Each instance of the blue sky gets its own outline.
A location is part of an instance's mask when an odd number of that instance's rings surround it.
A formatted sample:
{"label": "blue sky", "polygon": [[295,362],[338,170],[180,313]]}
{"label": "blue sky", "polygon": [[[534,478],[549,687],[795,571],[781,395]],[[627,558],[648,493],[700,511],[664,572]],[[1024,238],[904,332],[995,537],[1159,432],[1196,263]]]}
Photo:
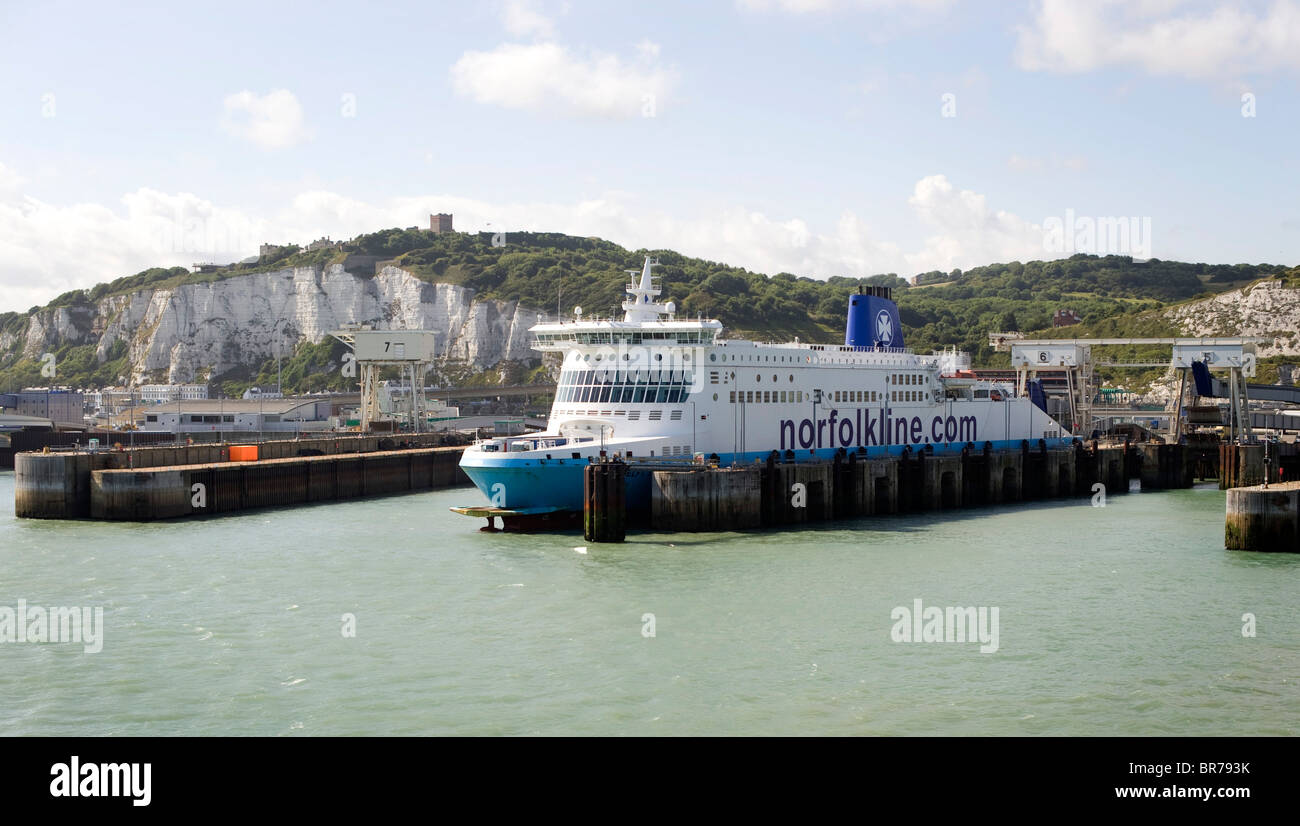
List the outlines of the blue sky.
{"label": "blue sky", "polygon": [[0,6],[0,312],[19,309],[150,266],[236,260],[256,253],[257,243],[347,237],[388,226],[426,225],[429,211],[453,211],[458,229],[547,230],[602,236],[631,247],[665,247],[758,270],[822,277],[916,272],[1063,255],[1044,243],[1044,226],[1064,217],[1149,219],[1150,237],[1096,239],[1093,252],[1212,262],[1300,263],[1300,94],[1300,0],[1253,3],[1206,0],[963,2],[936,0],[758,0],[630,4],[502,0],[482,3],[287,4],[16,4]]}

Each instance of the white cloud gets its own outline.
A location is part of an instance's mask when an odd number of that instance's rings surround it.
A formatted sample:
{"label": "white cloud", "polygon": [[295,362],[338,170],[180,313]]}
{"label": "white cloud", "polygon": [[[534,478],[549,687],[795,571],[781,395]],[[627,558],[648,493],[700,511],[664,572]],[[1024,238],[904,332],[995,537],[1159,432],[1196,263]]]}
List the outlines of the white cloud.
{"label": "white cloud", "polygon": [[1013,153],[1008,160],[1008,167],[1017,171],[1039,171],[1043,169],[1045,165],[1043,159],[1035,157],[1029,157],[1023,156]]}
{"label": "white cloud", "polygon": [[777,11],[794,14],[807,14],[831,12],[855,9],[910,9],[931,10],[942,9],[952,4],[953,0],[736,0],[735,6],[743,11],[759,13]]}
{"label": "white cloud", "polygon": [[0,274],[0,311],[24,309],[70,289],[85,288],[154,266],[183,266],[202,261],[228,262],[256,253],[259,242],[271,239],[269,223],[232,209],[219,207],[190,193],[169,194],[143,188],[123,196],[118,209],[99,204],[54,205],[29,197],[0,203],[0,259],[6,263]]}
{"label": "white cloud", "polygon": [[1257,12],[1236,2],[1187,4],[1178,0],[1156,0],[1135,3],[1122,0],[1042,0],[1031,24],[1017,27],[1016,64],[1030,71],[1085,72],[1113,66],[1136,66],[1151,74],[1225,80],[1243,74],[1300,69],[1300,4],[1295,0],[1274,0],[1268,8]]}
{"label": "white cloud", "polygon": [[648,39],[643,39],[635,45],[638,53],[642,58],[649,59],[653,59],[659,56],[661,49],[660,44],[652,42]]}
{"label": "white cloud", "polygon": [[922,219],[936,229],[935,234],[926,239],[924,249],[906,256],[913,272],[962,268],[995,262],[1052,258],[1046,251],[1043,228],[1006,211],[992,209],[984,196],[968,190],[958,190],[942,175],[931,175],[917,182],[909,203]]}
{"label": "white cloud", "polygon": [[231,134],[267,149],[286,148],[308,140],[310,135],[305,125],[303,109],[296,97],[288,90],[276,89],[260,97],[250,91],[244,90],[227,96],[223,102],[224,110],[221,122],[223,128]]}
{"label": "white cloud", "polygon": [[1075,155],[1060,158],[1054,154],[1049,158],[1033,156],[1024,156],[1014,152],[1008,159],[1007,166],[1013,170],[1023,172],[1038,172],[1051,168],[1061,168],[1072,171],[1084,171],[1089,167],[1086,157]]}
{"label": "white cloud", "polygon": [[517,109],[606,117],[640,117],[648,99],[660,110],[676,81],[675,73],[644,57],[637,62],[625,62],[613,54],[594,52],[588,57],[575,56],[566,47],[553,43],[504,44],[489,52],[471,51],[464,54],[450,69],[454,92],[479,102]]}
{"label": "white cloud", "polygon": [[225,263],[254,255],[260,242],[303,243],[325,235],[342,239],[388,227],[424,226],[429,212],[452,212],[461,231],[492,229],[517,230],[550,231],[605,238],[630,248],[666,248],[767,273],[786,271],[806,277],[863,276],[889,271],[908,276],[920,272],[1047,257],[1042,229],[1013,214],[990,207],[983,195],[957,188],[940,174],[917,181],[908,203],[930,235],[912,249],[884,237],[851,211],[844,211],[832,225],[820,228],[797,216],[772,216],[739,206],[694,214],[647,205],[634,196],[612,191],[599,198],[573,202],[490,202],[444,194],[409,196],[374,204],[322,190],[304,191],[282,205],[257,214],[218,205],[191,193],[170,194],[144,188],[125,195],[117,206],[94,204],[53,205],[28,198],[0,205],[0,311],[23,310],[73,288],[85,288],[154,266],[187,265],[204,260]]}
{"label": "white cloud", "polygon": [[0,163],[0,200],[10,195],[17,194],[25,180],[14,171],[6,167],[4,164]]}
{"label": "white cloud", "polygon": [[540,12],[533,0],[507,0],[503,6],[501,13],[502,22],[507,32],[513,36],[520,37],[534,36],[546,39],[554,38],[555,32],[553,21]]}

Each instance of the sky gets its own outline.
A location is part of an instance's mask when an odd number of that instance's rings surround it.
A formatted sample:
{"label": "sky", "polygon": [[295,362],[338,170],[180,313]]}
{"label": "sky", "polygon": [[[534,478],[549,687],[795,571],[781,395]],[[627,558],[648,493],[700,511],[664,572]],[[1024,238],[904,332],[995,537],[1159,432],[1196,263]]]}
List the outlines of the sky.
{"label": "sky", "polygon": [[1089,253],[1220,263],[1300,263],[1300,0],[1074,0],[749,0],[630,2],[506,0],[467,3],[24,3],[0,0],[0,311],[25,310],[64,293],[156,266],[225,263],[256,255],[259,244],[346,238],[388,227],[427,226],[430,212],[453,212],[458,231],[543,231],[603,237],[630,248],[665,248],[762,272],[816,277],[915,273]]}

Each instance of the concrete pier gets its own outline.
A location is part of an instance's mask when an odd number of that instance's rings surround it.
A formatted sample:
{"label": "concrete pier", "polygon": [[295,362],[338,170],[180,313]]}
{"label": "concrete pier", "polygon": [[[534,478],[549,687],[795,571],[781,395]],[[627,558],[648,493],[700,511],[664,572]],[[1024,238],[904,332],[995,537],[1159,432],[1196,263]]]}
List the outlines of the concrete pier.
{"label": "concrete pier", "polygon": [[761,505],[771,501],[768,497],[760,495],[761,471],[754,467],[733,469],[702,469],[682,471],[655,471],[651,483],[651,523],[657,530],[674,531],[691,531],[693,525],[706,524],[716,526],[713,530],[740,530],[760,527],[763,523]]}
{"label": "concrete pier", "polygon": [[1234,488],[1227,491],[1225,530],[1225,547],[1230,550],[1300,553],[1300,481],[1279,484]]}
{"label": "concrete pier", "polygon": [[1015,503],[1024,501],[1092,495],[1095,482],[1105,485],[1107,496],[1128,492],[1128,474],[1149,473],[1157,487],[1189,487],[1188,465],[1178,445],[1151,451],[1150,458],[1127,447],[1075,447],[1049,450],[1043,443],[1024,443],[1019,450],[993,452],[989,444],[969,445],[958,454],[935,455],[924,450],[868,459],[864,453],[841,452],[830,462],[797,462],[774,453],[761,464],[732,468],[661,470],[654,472],[651,487],[651,524],[656,531],[713,531],[793,525],[829,520]]}
{"label": "concrete pier", "polygon": [[94,454],[60,454],[22,453],[16,455],[15,478],[15,513],[20,517],[62,519],[88,518],[90,514],[90,474],[95,462]]}
{"label": "concrete pier", "polygon": [[396,441],[409,444],[436,443],[438,436],[340,438],[271,442],[261,444],[259,462],[229,462],[228,446],[161,447],[90,453],[19,453],[16,457],[15,512],[20,518],[83,518],[144,521],[447,487],[470,482],[458,465],[463,447],[398,447]]}

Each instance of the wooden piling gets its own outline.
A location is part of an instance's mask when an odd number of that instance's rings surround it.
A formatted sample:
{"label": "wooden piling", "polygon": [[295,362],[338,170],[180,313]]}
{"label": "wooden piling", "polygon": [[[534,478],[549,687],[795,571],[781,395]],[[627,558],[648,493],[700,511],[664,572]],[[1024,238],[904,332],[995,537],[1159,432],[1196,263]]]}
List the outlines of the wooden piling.
{"label": "wooden piling", "polygon": [[1263,465],[1263,446],[1258,444],[1246,445],[1225,444],[1220,445],[1219,484],[1220,489],[1229,489],[1239,487],[1248,487],[1261,484],[1264,480]]}
{"label": "wooden piling", "polygon": [[626,465],[620,461],[608,461],[589,464],[584,468],[584,538],[591,542],[623,542],[626,536]]}

